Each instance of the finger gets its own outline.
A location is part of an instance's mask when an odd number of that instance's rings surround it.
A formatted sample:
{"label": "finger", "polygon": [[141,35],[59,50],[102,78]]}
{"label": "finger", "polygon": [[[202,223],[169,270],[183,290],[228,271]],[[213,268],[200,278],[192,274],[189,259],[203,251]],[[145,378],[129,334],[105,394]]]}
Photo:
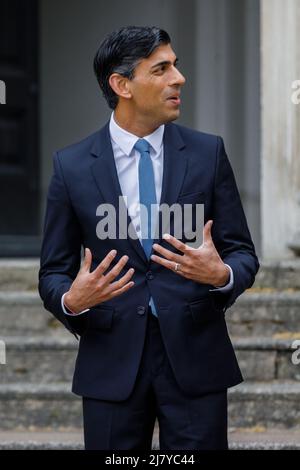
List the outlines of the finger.
{"label": "finger", "polygon": [[209,220],[205,225],[203,231],[203,244],[208,242],[211,241],[212,241],[211,228],[212,228],[213,220]]}
{"label": "finger", "polygon": [[134,269],[132,268],[130,268],[125,275],[122,276],[119,280],[114,282],[110,284],[109,292],[112,292],[121,288],[130,281],[134,273]]}
{"label": "finger", "polygon": [[122,270],[128,261],[129,257],[126,255],[125,255],[121,257],[121,258],[115,266],[104,276],[105,281],[106,285],[107,283],[111,283],[118,275]]}
{"label": "finger", "polygon": [[92,254],[89,248],[85,248],[85,255],[83,263],[82,268],[83,271],[87,271],[90,272],[91,265],[92,261]]}
{"label": "finger", "polygon": [[111,263],[115,257],[117,253],[117,251],[115,250],[111,250],[100,263],[97,267],[93,272],[93,274],[97,277],[101,277],[103,274],[109,267]]}
{"label": "finger", "polygon": [[175,253],[165,248],[158,244],[153,244],[153,249],[163,256],[169,260],[179,263],[182,263],[182,255],[175,254]]}
{"label": "finger", "polygon": [[185,271],[183,266],[181,264],[180,270],[176,271],[175,270],[175,263],[172,261],[170,261],[155,255],[153,255],[152,254],[151,259],[155,262],[180,275],[184,277],[184,275]]}
{"label": "finger", "polygon": [[134,286],[134,282],[132,281],[130,281],[130,282],[121,288],[117,290],[116,290],[110,294],[110,298],[113,298],[121,294],[122,294],[127,291]]}
{"label": "finger", "polygon": [[173,236],[169,234],[164,234],[163,237],[163,239],[169,243],[183,253],[185,253],[188,247],[182,242]]}

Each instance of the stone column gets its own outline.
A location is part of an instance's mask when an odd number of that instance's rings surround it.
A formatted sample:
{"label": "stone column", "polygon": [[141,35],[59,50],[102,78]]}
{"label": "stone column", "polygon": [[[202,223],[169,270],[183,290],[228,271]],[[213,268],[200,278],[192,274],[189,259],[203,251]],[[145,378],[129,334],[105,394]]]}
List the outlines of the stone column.
{"label": "stone column", "polygon": [[260,41],[259,0],[196,0],[195,67],[196,71],[195,102],[195,127],[200,130],[223,136],[226,150],[234,171],[251,233],[258,253],[261,254],[260,205],[260,106],[259,88],[260,84]]}
{"label": "stone column", "polygon": [[300,79],[300,0],[261,0],[261,94],[262,116],[262,154],[261,202],[262,224],[262,253],[264,259],[281,259],[293,257],[297,250],[293,252],[289,247],[298,248],[300,253],[300,164],[300,104],[293,104],[292,99],[293,90],[292,86],[293,82]]}

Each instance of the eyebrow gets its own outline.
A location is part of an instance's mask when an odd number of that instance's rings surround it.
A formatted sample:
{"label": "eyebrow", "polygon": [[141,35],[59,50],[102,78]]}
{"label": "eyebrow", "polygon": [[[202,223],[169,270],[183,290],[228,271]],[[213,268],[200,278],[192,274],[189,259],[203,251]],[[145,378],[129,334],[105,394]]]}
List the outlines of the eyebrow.
{"label": "eyebrow", "polygon": [[[150,69],[151,70],[164,65],[171,65],[172,63],[171,61],[162,61],[158,63],[153,65]],[[179,60],[178,59],[177,57],[175,60],[174,59],[173,65],[177,65]]]}

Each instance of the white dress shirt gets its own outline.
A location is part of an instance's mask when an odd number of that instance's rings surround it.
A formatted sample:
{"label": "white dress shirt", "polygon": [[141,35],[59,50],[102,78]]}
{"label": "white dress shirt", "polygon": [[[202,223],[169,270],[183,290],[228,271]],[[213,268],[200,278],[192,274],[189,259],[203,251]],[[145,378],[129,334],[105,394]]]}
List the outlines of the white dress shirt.
{"label": "white dress shirt", "polygon": [[[134,147],[139,138],[120,127],[116,122],[113,113],[110,120],[109,128],[117,172],[122,193],[122,195],[127,197],[127,208],[137,235],[141,242],[141,231],[139,201],[139,183],[138,168],[140,157],[140,153]],[[163,171],[163,143],[164,125],[162,125],[148,136],[143,137],[150,145],[150,157],[152,161],[156,192],[156,200],[159,205],[161,196]]]}
{"label": "white dress shirt", "polygon": [[[109,125],[109,129],[113,152],[119,181],[122,193],[126,198],[127,208],[137,235],[141,242],[141,227],[139,205],[139,186],[138,167],[140,154],[134,147],[139,137],[126,131],[117,124],[114,118],[114,113],[112,113]],[[153,133],[143,137],[150,145],[150,156],[152,161],[154,174],[156,193],[156,198],[158,205],[161,197],[163,172],[163,145],[164,125],[160,125]],[[231,268],[228,264],[230,271],[230,281],[223,287],[212,289],[224,292],[228,292],[233,286],[233,273]],[[62,297],[62,308],[65,314],[70,315],[76,315],[66,311],[64,304],[64,294]],[[89,310],[89,308],[77,314],[78,315]]]}

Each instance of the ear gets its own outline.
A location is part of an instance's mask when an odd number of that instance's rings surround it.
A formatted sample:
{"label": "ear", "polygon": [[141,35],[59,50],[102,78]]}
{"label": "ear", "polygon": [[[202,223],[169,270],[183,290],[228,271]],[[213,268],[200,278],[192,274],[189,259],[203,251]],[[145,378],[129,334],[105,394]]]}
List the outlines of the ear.
{"label": "ear", "polygon": [[109,78],[109,83],[114,92],[120,97],[127,99],[131,98],[132,96],[129,85],[129,79],[117,73],[113,73]]}

